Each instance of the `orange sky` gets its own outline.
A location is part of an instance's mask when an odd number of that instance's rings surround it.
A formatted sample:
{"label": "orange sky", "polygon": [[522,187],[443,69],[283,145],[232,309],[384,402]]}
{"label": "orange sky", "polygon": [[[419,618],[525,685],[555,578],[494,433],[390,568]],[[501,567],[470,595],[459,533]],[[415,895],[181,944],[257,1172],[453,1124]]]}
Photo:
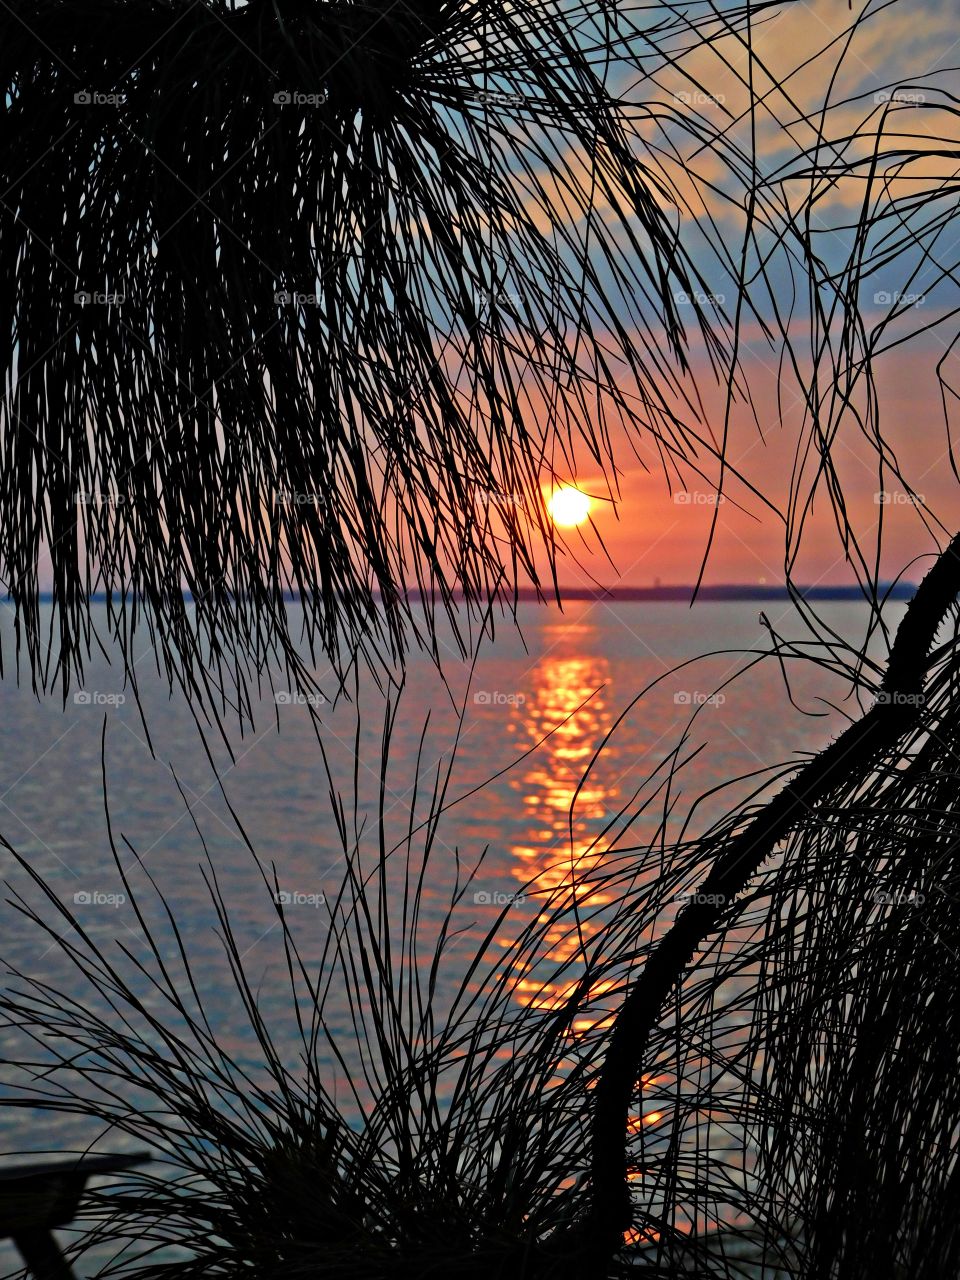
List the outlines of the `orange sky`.
{"label": "orange sky", "polygon": [[[642,586],[693,581],[706,547],[713,512],[717,509],[718,527],[706,574],[706,582],[779,583],[784,579],[785,524],[735,479],[726,484],[726,500],[717,508],[713,488],[693,474],[672,498],[652,449],[649,472],[642,469],[624,440],[613,446],[625,463],[620,477],[622,500],[616,512],[608,502],[594,502],[592,516],[616,570],[597,548],[597,535],[589,529],[567,531],[567,543],[580,561],[579,567],[569,555],[561,561],[561,584],[590,586],[592,577],[604,585]],[[945,352],[938,342],[926,338],[923,349],[898,348],[877,366],[882,426],[914,491],[949,529],[956,523],[956,480],[950,468],[943,407],[934,367]],[[874,553],[881,516],[883,520],[882,574],[892,578],[914,557],[932,552],[934,544],[917,508],[899,484],[888,484],[888,501],[880,504],[876,458],[851,419],[842,427],[832,451],[843,485],[849,518],[867,556]],[[764,439],[742,413],[731,429],[730,460],[783,511],[786,507],[799,423],[796,418],[781,425],[774,409],[768,422],[761,419]],[[847,584],[853,580],[825,492],[818,494],[805,529],[795,579],[807,583]],[[770,371],[756,362],[745,365],[758,401]],[[586,471],[576,479],[587,492],[598,478]],[[807,488],[814,474],[808,467]]]}
{"label": "orange sky", "polygon": [[[949,148],[957,127],[943,93],[958,92],[956,0],[903,0],[898,4],[837,5],[831,0],[813,0],[772,11],[753,32],[759,60],[752,70],[763,105],[755,120],[758,163],[773,170],[814,143],[816,134],[801,118],[829,101],[826,134],[854,138],[849,153],[868,154],[880,128],[894,149]],[[594,504],[595,524],[617,569],[596,551],[596,536],[587,531],[588,548],[575,530],[568,539],[582,566],[566,556],[558,573],[564,585],[686,583],[694,579],[706,546],[713,508],[711,486],[692,474],[682,486],[690,501],[671,499],[654,449],[644,455],[651,469],[645,473],[625,441],[613,439],[622,492],[618,518],[607,502]],[[879,427],[915,491],[949,531],[956,528],[956,479],[951,470],[937,361],[948,384],[960,386],[957,356],[946,352],[956,318],[881,357],[876,366]],[[805,389],[788,373],[777,386],[778,347],[755,343],[743,351],[743,375],[753,397],[764,439],[742,407],[732,415],[729,458],[782,512],[786,510]],[[931,553],[936,543],[902,485],[888,483],[890,501],[880,504],[876,457],[851,414],[845,415],[831,450],[853,527],[867,557],[874,555],[879,524],[883,518],[882,576],[895,576],[915,557]],[[735,481],[726,488],[706,577],[707,582],[783,582],[786,526]],[[634,86],[634,97],[674,99],[695,93],[698,109],[726,127],[748,149],[744,51],[729,38]],[[940,279],[956,263],[956,227],[946,226],[926,259],[911,262],[895,255],[861,280],[860,303],[868,332],[886,313],[882,291],[919,290],[922,302],[884,335],[921,329],[959,305],[955,279]],[[680,232],[696,240],[696,219],[716,218],[732,256],[739,252],[741,230],[723,167],[709,149],[694,148],[675,157],[674,188],[689,205],[680,217]],[[848,584],[853,578],[822,482],[805,526],[795,581]],[[833,272],[846,267],[851,247],[843,225],[857,221],[866,188],[858,176],[825,186],[812,218]],[[957,162],[947,155],[919,162],[905,172],[893,164],[870,189],[874,204],[952,181]],[[794,311],[794,343],[810,357],[802,312],[809,305],[802,268],[789,275],[770,260],[771,284],[779,309]],[[723,423],[722,395],[709,396],[712,377],[703,359],[693,356],[695,380],[707,400],[710,425],[718,433]],[[799,488],[808,493],[815,482],[815,458],[808,460]],[[844,37],[862,9],[869,15],[848,47]],[[586,469],[574,478],[587,491],[600,477]],[[889,112],[885,104],[893,92],[912,98]],[[715,279],[709,260],[693,251],[707,279]],[[755,338],[745,326],[744,342]]]}

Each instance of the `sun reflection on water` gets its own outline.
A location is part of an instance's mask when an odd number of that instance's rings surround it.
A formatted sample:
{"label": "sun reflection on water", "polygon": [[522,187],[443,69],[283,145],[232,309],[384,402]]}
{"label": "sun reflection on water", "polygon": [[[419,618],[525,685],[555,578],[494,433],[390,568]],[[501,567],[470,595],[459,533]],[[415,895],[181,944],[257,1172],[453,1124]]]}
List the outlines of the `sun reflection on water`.
{"label": "sun reflection on water", "polygon": [[[507,848],[509,871],[523,904],[523,924],[540,933],[535,948],[515,947],[520,913],[506,912],[496,939],[510,968],[510,992],[516,1006],[549,1014],[564,1010],[576,998],[564,1030],[565,1046],[554,1065],[553,1085],[560,1087],[571,1071],[578,1070],[586,1040],[610,1028],[623,996],[622,982],[603,975],[584,982],[587,959],[602,940],[616,895],[605,877],[611,866],[619,813],[637,787],[636,766],[627,767],[614,742],[595,762],[595,755],[623,709],[599,632],[583,615],[547,630],[545,653],[524,681],[525,694],[510,705],[507,731],[518,756],[530,753],[508,778],[521,824]],[[630,1120],[630,1133],[653,1133],[668,1114],[650,1098]],[[642,1079],[643,1092],[658,1084],[658,1079],[647,1073]],[[584,1082],[588,1090],[596,1081],[588,1077]]]}
{"label": "sun reflection on water", "polygon": [[[603,925],[591,915],[611,902],[611,897],[597,881],[607,850],[604,828],[616,808],[617,790],[596,770],[584,780],[584,774],[612,721],[609,663],[599,654],[593,627],[583,621],[557,629],[557,641],[531,672],[531,694],[514,710],[518,726],[513,739],[525,749],[540,744],[530,757],[528,767],[510,780],[527,820],[524,838],[509,847],[514,860],[510,872],[539,910],[537,923],[544,926],[543,945],[537,974],[517,969],[513,996],[520,1005],[549,1011],[561,1008],[576,992],[582,967],[578,962]],[[573,1036],[610,1024],[610,1016],[593,1007],[574,1019],[570,1029]],[[586,995],[585,1004],[596,1002],[612,984],[597,981]],[[549,973],[566,964],[570,966],[562,982],[549,978]]]}

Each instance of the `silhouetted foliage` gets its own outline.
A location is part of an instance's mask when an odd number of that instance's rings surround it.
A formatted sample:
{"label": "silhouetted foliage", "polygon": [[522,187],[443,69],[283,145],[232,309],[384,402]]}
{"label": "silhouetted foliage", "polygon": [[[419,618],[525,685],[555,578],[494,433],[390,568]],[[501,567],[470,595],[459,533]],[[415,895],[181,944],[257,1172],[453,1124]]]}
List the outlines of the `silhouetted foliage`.
{"label": "silhouetted foliage", "polygon": [[[8,391],[1,414],[0,560],[35,678],[69,677],[90,643],[89,592],[107,592],[111,630],[127,652],[136,626],[148,626],[170,678],[215,696],[257,679],[268,657],[310,682],[287,593],[301,593],[309,651],[348,666],[358,652],[393,665],[411,635],[408,587],[431,601],[423,637],[430,644],[434,608],[457,620],[456,594],[475,608],[527,581],[552,591],[535,563],[538,546],[552,567],[557,550],[541,490],[574,471],[580,449],[616,483],[609,438],[615,423],[655,445],[665,460],[714,451],[684,384],[687,345],[673,293],[704,288],[678,234],[668,179],[611,88],[610,57],[628,65],[648,26],[662,39],[685,35],[689,19],[662,21],[596,0],[572,4],[190,4],[14,0],[0,15],[0,73],[6,97],[0,140],[0,348]],[[38,620],[40,572],[48,566],[55,602],[51,649]],[[692,313],[716,356],[728,345],[698,302]],[[744,23],[744,9],[719,16],[700,6],[704,32]]]}
{"label": "silhouetted foliage", "polygon": [[[396,669],[412,634],[433,646],[435,618],[449,615],[465,650],[524,578],[549,591],[561,548],[544,517],[542,487],[574,471],[583,449],[617,492],[611,432],[651,444],[670,483],[687,466],[726,486],[733,411],[752,405],[739,360],[748,320],[803,399],[783,528],[789,584],[814,501],[829,503],[844,553],[863,590],[866,635],[887,634],[877,582],[884,529],[860,530],[848,513],[836,442],[852,430],[869,443],[880,489],[896,476],[941,544],[947,529],[909,487],[878,408],[875,361],[910,334],[952,322],[954,304],[906,325],[898,295],[872,330],[860,294],[891,263],[953,281],[957,265],[940,239],[955,211],[956,99],[930,80],[922,138],[902,129],[897,99],[802,103],[765,89],[754,37],[770,6],[563,4],[83,4],[11,3],[0,14],[0,59],[6,94],[0,146],[0,327],[9,392],[0,410],[0,555],[35,680],[68,679],[93,641],[89,590],[108,591],[110,627],[129,664],[136,627],[149,626],[166,674],[205,707],[275,673],[309,687],[317,654]],[[52,990],[39,975],[13,974],[0,1009],[39,1050],[19,1063],[23,1104],[91,1116],[166,1154],[171,1176],[136,1175],[137,1195],[103,1192],[84,1248],[109,1231],[191,1252],[164,1276],[398,1276],[609,1277],[639,1264],[644,1275],[931,1280],[956,1273],[960,1033],[955,899],[957,714],[956,541],[930,570],[884,664],[849,646],[798,596],[811,639],[800,647],[771,632],[770,661],[814,663],[880,700],[815,759],[769,767],[752,796],[696,837],[669,825],[685,741],[663,763],[636,810],[664,809],[655,840],[629,844],[631,813],[605,831],[603,931],[588,949],[577,908],[558,895],[506,955],[485,935],[452,1008],[437,1008],[433,980],[444,960],[464,882],[426,950],[392,919],[385,901],[387,869],[404,858],[403,926],[416,919],[450,774],[400,847],[367,846],[347,819],[351,798],[330,797],[347,868],[318,971],[304,963],[277,907],[303,1058],[292,1066],[277,1050],[210,864],[211,899],[262,1071],[255,1079],[211,1030],[187,941],[159,895],[159,918],[177,942],[176,968],[117,854],[147,951],[110,953],[7,844],[50,908],[18,905],[79,968],[89,1002]],[[728,40],[742,58],[720,52],[749,101],[745,116],[718,121],[615,80],[682,68],[689,49]],[[514,987],[556,929],[581,942],[543,981],[568,993],[555,1007],[513,1003]],[[721,176],[691,181],[712,203],[694,211],[672,184],[685,139],[710,152]],[[736,293],[733,307],[701,305],[696,234]],[[694,341],[720,385],[723,423],[708,422],[689,373]],[[351,993],[351,1054],[323,1020],[331,982]],[[755,134],[764,112],[784,109],[782,151],[761,164]],[[55,593],[51,650],[40,631],[39,572],[49,556]],[[320,1048],[342,1062],[353,1096],[331,1097]],[[641,1124],[642,1085],[654,1079],[663,1124]],[[850,17],[837,57],[880,9],[871,3]],[[291,630],[288,589],[301,591],[307,644]],[[678,891],[693,884],[702,895],[671,921]],[[416,585],[428,600],[422,624],[405,588]],[[952,399],[946,354],[938,370],[946,408]],[[387,710],[382,771],[389,769],[392,711]],[[693,299],[685,332],[674,294]]]}

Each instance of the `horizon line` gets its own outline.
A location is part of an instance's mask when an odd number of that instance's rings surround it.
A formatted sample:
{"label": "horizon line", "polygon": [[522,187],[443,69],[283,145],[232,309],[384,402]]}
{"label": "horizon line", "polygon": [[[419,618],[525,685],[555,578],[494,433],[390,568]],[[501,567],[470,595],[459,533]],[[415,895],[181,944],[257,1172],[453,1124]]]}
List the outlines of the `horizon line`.
{"label": "horizon line", "polygon": [[[784,584],[750,583],[732,583],[703,585],[697,590],[694,584],[658,584],[642,586],[559,586],[559,603],[572,600],[595,600],[673,602],[692,602],[695,591],[697,601],[790,600],[792,596],[821,601],[863,600],[869,598],[863,588],[856,585],[809,584],[788,589]],[[503,602],[558,604],[557,596],[535,587],[520,587],[503,595]],[[908,600],[917,590],[916,582],[878,582],[876,595],[893,600]],[[111,597],[118,605],[123,601],[122,593],[93,592],[85,597],[88,603],[106,603]],[[441,592],[430,594],[416,588],[408,588],[405,593],[407,599],[437,599]],[[55,603],[53,591],[42,590],[36,596],[39,603]],[[283,599],[293,602],[303,599],[303,593],[284,590]],[[186,601],[196,600],[192,591],[182,590],[181,597]],[[464,600],[463,590],[459,589],[450,593],[454,599]],[[373,596],[382,599],[381,592],[374,590]],[[4,598],[10,602],[13,598],[8,591]]]}

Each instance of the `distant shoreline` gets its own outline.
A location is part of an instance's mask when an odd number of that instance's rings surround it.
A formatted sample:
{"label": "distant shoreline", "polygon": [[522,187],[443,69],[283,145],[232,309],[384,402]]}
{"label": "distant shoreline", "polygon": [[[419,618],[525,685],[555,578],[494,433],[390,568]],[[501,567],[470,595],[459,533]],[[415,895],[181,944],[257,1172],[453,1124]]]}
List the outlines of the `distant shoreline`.
{"label": "distant shoreline", "polygon": [[[678,584],[635,587],[560,587],[561,597],[563,601],[664,602],[692,602],[694,586]],[[757,584],[720,584],[701,587],[697,595],[697,602],[754,601],[789,601],[790,593],[781,585]],[[854,586],[810,585],[795,588],[795,594],[812,601],[863,601],[863,590]],[[900,582],[896,584],[881,583],[878,588],[879,596],[898,601],[908,600],[916,591],[916,583]],[[516,598],[519,603],[557,604],[552,596],[539,595],[535,589],[527,587],[517,590]],[[90,603],[106,603],[106,593],[96,592],[87,597]],[[53,603],[53,592],[39,592],[39,603]],[[296,593],[284,593],[285,600],[293,602],[302,598]],[[423,593],[412,589],[408,594],[409,599],[423,598]],[[183,600],[193,601],[192,593],[184,591]],[[457,592],[454,598],[463,600],[462,593]],[[119,604],[119,595],[113,598]]]}
{"label": "distant shoreline", "polygon": [[[658,585],[649,587],[573,588],[561,588],[562,598],[569,600],[590,600],[690,602],[695,589],[693,585]],[[790,600],[790,594],[783,585],[753,584],[720,584],[701,587],[697,593],[697,601]],[[864,597],[862,590],[854,586],[813,585],[794,588],[796,594],[810,600],[862,601]],[[897,600],[907,600],[916,592],[916,583],[901,582],[896,584],[881,583],[878,588],[879,596]],[[518,592],[518,598],[524,602],[537,600],[537,592],[526,587]]]}

